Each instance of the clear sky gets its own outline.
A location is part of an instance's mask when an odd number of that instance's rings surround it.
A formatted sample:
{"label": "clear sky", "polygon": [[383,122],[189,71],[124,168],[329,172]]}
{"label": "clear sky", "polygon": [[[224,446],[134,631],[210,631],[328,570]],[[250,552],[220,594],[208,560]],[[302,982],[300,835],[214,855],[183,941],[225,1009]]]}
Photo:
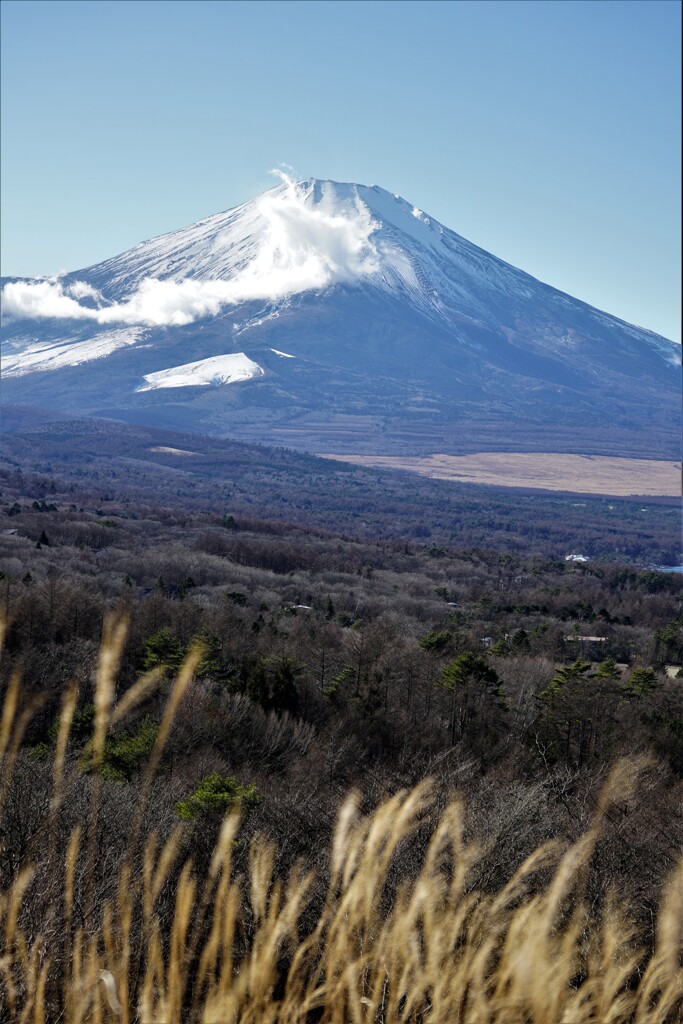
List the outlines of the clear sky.
{"label": "clear sky", "polygon": [[287,162],[298,175],[381,185],[407,199],[465,237],[542,280],[617,316],[680,341],[681,227],[681,4],[676,0],[436,0],[221,2],[2,0],[2,273],[34,276],[83,268],[157,235],[236,205],[273,184],[267,169]]}

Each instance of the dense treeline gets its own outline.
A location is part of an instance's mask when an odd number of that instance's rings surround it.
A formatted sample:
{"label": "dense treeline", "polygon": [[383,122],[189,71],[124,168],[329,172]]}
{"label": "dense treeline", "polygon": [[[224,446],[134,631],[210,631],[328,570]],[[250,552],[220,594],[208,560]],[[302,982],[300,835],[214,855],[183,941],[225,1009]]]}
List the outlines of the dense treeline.
{"label": "dense treeline", "polygon": [[679,560],[680,522],[678,503],[671,499],[628,499],[517,490],[425,479],[409,473],[371,470],[313,457],[298,452],[101,421],[64,421],[31,428],[11,409],[4,414],[4,434],[0,452],[0,488],[6,496],[21,494],[40,500],[52,492],[71,493],[71,501],[105,510],[113,503],[138,509],[155,503],[180,514],[211,512],[327,530],[363,540],[397,538],[437,546],[486,548],[522,555],[540,555],[557,560],[572,551],[622,562],[671,564]]}
{"label": "dense treeline", "polygon": [[[3,885],[43,842],[60,702],[72,679],[79,687],[69,754],[72,771],[63,841],[90,801],[94,767],[88,750],[95,717],[92,686],[105,617],[114,610],[126,616],[128,627],[116,683],[119,701],[142,672],[158,671],[169,682],[197,642],[202,651],[193,682],[176,716],[147,813],[147,824],[165,837],[183,820],[185,849],[201,869],[208,864],[224,809],[239,804],[247,813],[245,837],[258,829],[277,843],[277,870],[286,871],[299,857],[318,869],[322,894],[327,876],[327,843],[339,803],[352,786],[370,802],[431,776],[439,807],[457,790],[468,799],[468,827],[487,843],[471,884],[495,890],[538,844],[555,835],[575,839],[586,826],[609,766],[620,755],[642,754],[651,760],[642,775],[640,798],[609,814],[589,883],[590,899],[599,903],[614,883],[630,898],[641,925],[647,929],[663,878],[673,866],[681,838],[680,778],[683,771],[683,682],[676,674],[683,658],[680,580],[673,574],[596,561],[582,563],[400,539],[370,541],[245,516],[104,498],[92,504],[87,488],[64,493],[56,486],[19,492],[24,474],[4,477],[0,551],[0,602],[9,624],[4,682],[12,666],[21,666],[26,691],[44,700],[31,717],[8,798],[0,874]],[[125,851],[128,813],[153,750],[169,683],[165,682],[107,736],[98,773],[104,810],[96,837],[108,871],[118,868]],[[100,898],[109,884],[102,874]]]}

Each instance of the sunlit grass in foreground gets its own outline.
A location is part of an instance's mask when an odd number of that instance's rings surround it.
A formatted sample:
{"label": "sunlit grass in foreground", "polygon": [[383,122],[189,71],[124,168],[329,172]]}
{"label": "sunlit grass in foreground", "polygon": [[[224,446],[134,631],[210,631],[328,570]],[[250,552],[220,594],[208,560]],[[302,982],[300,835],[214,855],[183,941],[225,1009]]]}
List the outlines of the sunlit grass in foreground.
{"label": "sunlit grass in foreground", "polygon": [[[261,836],[251,843],[247,878],[236,877],[233,861],[239,836],[238,816],[225,818],[207,870],[199,877],[191,861],[180,862],[182,826],[164,843],[144,831],[145,812],[173,721],[200,655],[191,653],[172,686],[131,819],[126,854],[108,900],[100,903],[94,892],[99,863],[95,829],[103,807],[97,767],[102,761],[107,731],[157,686],[159,675],[149,673],[115,705],[115,677],[125,636],[125,623],[111,619],[105,630],[96,688],[89,810],[70,836],[65,856],[58,856],[55,837],[63,807],[65,774],[79,770],[68,758],[68,740],[78,696],[74,686],[63,697],[53,764],[53,787],[40,864],[24,863],[0,901],[0,1019],[20,1022],[203,1022],[215,1024],[422,1022],[488,1024],[677,1023],[683,1009],[682,986],[683,874],[680,869],[661,894],[655,948],[641,949],[630,910],[614,894],[599,911],[588,907],[582,896],[588,862],[593,855],[608,806],[632,792],[639,765],[624,761],[617,763],[603,791],[591,828],[568,849],[553,843],[537,849],[497,894],[471,892],[467,884],[479,850],[463,838],[463,807],[455,800],[438,817],[423,858],[396,880],[397,855],[433,811],[428,783],[397,794],[366,816],[352,794],[340,808],[330,856],[330,886],[312,919],[308,907],[314,881],[303,865],[287,879],[276,877],[274,848]],[[3,833],[2,810],[26,727],[36,707],[22,700],[18,675],[7,690],[0,728],[0,847]],[[26,895],[36,884],[45,895],[39,932],[25,912]]]}

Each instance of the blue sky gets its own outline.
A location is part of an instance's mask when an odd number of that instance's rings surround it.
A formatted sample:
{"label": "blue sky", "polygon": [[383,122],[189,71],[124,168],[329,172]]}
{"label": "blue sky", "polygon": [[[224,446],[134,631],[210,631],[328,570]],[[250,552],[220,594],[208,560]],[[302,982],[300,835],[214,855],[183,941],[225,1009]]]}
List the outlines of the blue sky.
{"label": "blue sky", "polygon": [[677,0],[477,0],[473,2],[322,2],[193,2],[2,0],[2,273],[32,275],[78,269],[131,247],[139,241],[236,205],[273,184],[267,170],[284,161],[298,174],[380,185],[401,195],[475,243],[539,278],[626,320],[680,341],[681,219],[681,6]]}

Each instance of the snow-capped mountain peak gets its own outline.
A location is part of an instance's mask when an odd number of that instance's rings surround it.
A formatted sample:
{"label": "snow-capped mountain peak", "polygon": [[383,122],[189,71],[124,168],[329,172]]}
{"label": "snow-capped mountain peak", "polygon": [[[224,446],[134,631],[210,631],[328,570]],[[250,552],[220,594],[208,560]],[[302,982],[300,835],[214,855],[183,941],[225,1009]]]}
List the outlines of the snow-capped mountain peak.
{"label": "snow-capped mountain peak", "polygon": [[[142,243],[131,250],[101,264],[56,281],[22,281],[9,283],[4,290],[4,311],[9,317],[89,319],[98,323],[181,324],[217,314],[221,308],[249,300],[275,301],[310,290],[321,290],[336,284],[351,284],[380,272],[380,256],[373,237],[380,226],[356,186],[310,180],[297,183],[289,180],[237,208]],[[83,302],[85,295],[97,302]]]}
{"label": "snow-capped mountain peak", "polygon": [[[55,280],[21,280],[8,283],[3,290],[3,314],[9,318],[87,320],[104,325],[186,325],[242,303],[254,301],[276,304],[305,292],[321,292],[335,286],[369,285],[408,299],[412,305],[436,320],[468,319],[491,323],[490,292],[516,300],[532,298],[538,288],[562,295],[469,242],[400,197],[379,187],[308,178],[297,183],[283,175],[281,184],[235,208],[149,240],[105,262]],[[664,357],[676,356],[675,350],[667,346]]]}
{"label": "snow-capped mountain peak", "polygon": [[513,289],[519,291],[521,273],[492,258],[401,198],[379,187],[310,179],[298,182],[288,180],[236,208],[147,241],[114,258],[58,280],[18,281],[7,284],[3,292],[4,315],[17,318],[54,318],[91,320],[97,323],[143,325],[186,324],[246,301],[278,302],[304,292],[369,283],[385,290],[407,291],[418,306],[435,312],[469,296],[473,306],[471,278],[483,275],[506,285],[501,267],[514,277]]}
{"label": "snow-capped mountain peak", "polygon": [[[480,423],[484,439],[492,421],[519,424],[527,445],[540,428],[545,444],[566,444],[566,430],[596,430],[604,420],[610,431],[651,429],[648,451],[661,450],[656,430],[665,431],[667,451],[678,445],[680,345],[628,324],[538,281],[474,245],[405,199],[380,187],[313,179],[295,182],[285,177],[277,186],[238,207],[146,241],[109,260],[56,279],[7,281],[3,290],[3,376],[21,401],[73,406],[76,399],[86,411],[161,408],[168,396],[171,423],[181,401],[204,409],[213,430],[248,429],[252,438],[287,442],[289,428],[269,428],[270,415],[285,422],[290,408],[306,422],[290,436],[317,446],[322,422],[336,423],[336,416],[360,417],[358,430],[387,446],[398,406],[404,402],[410,437],[423,437],[429,451],[449,450],[460,436],[453,423]],[[64,382],[59,395],[42,378]],[[79,377],[75,396],[70,373]]]}

